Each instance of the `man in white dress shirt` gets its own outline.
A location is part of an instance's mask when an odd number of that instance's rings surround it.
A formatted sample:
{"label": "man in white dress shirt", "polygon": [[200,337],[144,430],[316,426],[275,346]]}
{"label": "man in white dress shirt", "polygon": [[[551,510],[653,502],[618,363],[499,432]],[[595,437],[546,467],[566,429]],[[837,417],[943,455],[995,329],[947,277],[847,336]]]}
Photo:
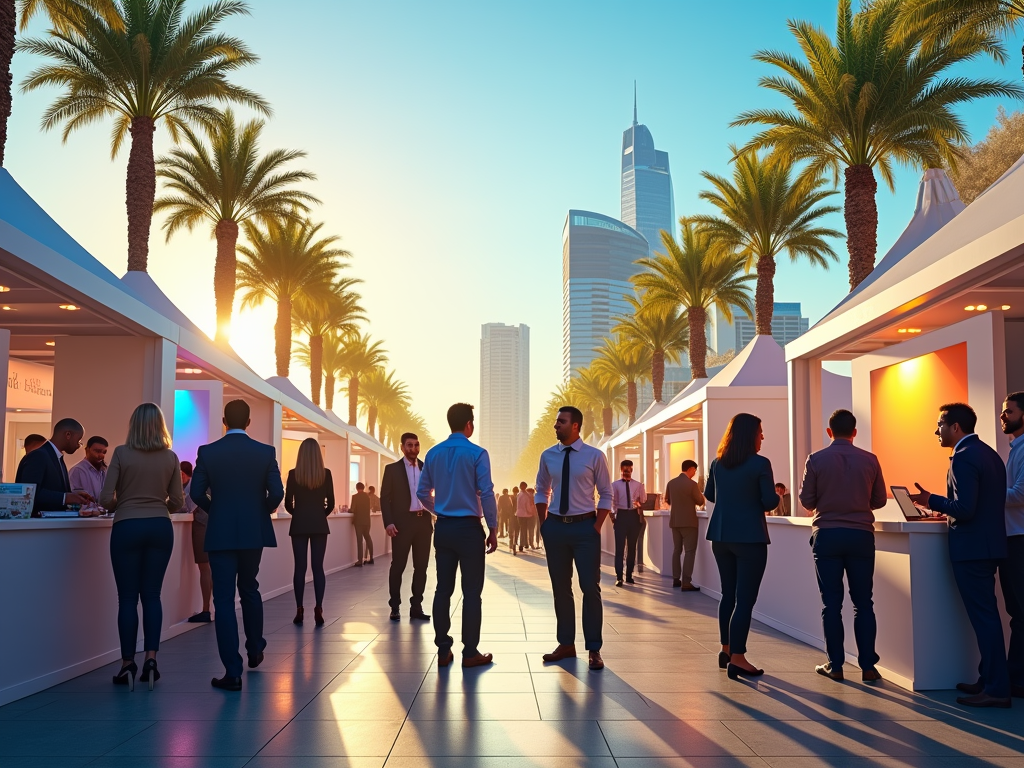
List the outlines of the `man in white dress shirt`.
{"label": "man in white dress shirt", "polygon": [[1024,697],[1024,392],[1016,392],[1007,395],[1000,415],[1002,431],[1012,439],[1007,465],[1007,492],[1005,509],[1008,557],[999,565],[999,579],[1007,612],[1010,618],[1010,636],[1008,660],[1012,697]]}
{"label": "man in white dress shirt", "polygon": [[615,556],[616,586],[623,587],[623,560],[625,554],[625,584],[634,585],[633,573],[636,561],[638,540],[641,527],[642,506],[647,497],[644,485],[638,481],[632,480],[633,462],[627,459],[620,463],[621,479],[612,483],[613,507],[613,523],[615,538]]}

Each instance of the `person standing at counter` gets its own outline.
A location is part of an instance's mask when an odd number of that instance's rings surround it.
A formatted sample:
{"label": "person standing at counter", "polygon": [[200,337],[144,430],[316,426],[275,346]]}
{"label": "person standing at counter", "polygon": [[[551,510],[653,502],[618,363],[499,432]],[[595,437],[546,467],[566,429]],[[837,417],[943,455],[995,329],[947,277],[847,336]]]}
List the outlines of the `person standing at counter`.
{"label": "person standing at counter", "polygon": [[1009,708],[1012,704],[1009,674],[1001,619],[995,595],[995,576],[998,565],[1007,555],[1005,512],[1007,472],[1001,458],[974,433],[978,417],[968,404],[951,403],[941,406],[936,431],[941,446],[952,449],[945,496],[930,493],[915,482],[919,493],[910,495],[914,503],[945,515],[949,526],[948,545],[953,574],[977,640],[981,657],[979,682],[959,683],[956,688],[969,695],[957,698],[957,703],[967,706]]}
{"label": "person standing at counter", "polygon": [[704,495],[714,505],[706,536],[711,543],[720,576],[723,596],[719,608],[719,622],[722,650],[719,655],[719,666],[726,669],[730,678],[761,675],[765,670],[754,667],[745,657],[752,614],[767,563],[767,549],[770,541],[764,513],[779,505],[770,460],[759,455],[763,439],[761,418],[742,412],[731,419],[710,467]]}
{"label": "person standing at counter", "polygon": [[[627,459],[620,463],[621,478],[612,483],[613,509],[613,529],[615,541],[615,558],[616,586],[623,587],[623,575],[626,584],[634,585],[633,573],[636,561],[638,536],[641,528],[641,505],[646,499],[646,493],[643,484],[632,480],[633,462]],[[625,560],[625,573],[623,567],[623,560]]]}
{"label": "person standing at counter", "polygon": [[367,490],[370,501],[371,514],[377,513],[381,513],[381,503],[380,499],[376,493],[376,490],[374,486],[369,486]]}
{"label": "person standing at counter", "polygon": [[696,513],[697,507],[704,505],[705,499],[698,485],[694,480],[698,466],[695,461],[688,459],[682,462],[680,475],[669,481],[666,488],[665,499],[670,508],[670,519],[669,523],[673,539],[672,571],[673,575],[673,587],[678,587],[682,591],[700,591],[692,583],[692,578],[698,541],[698,521]]}
{"label": "person standing at counter", "polygon": [[805,509],[813,510],[811,545],[819,590],[823,604],[822,619],[828,663],[814,667],[817,673],[836,681],[843,681],[845,657],[842,609],[845,574],[854,611],[854,630],[863,682],[874,682],[882,679],[875,666],[879,659],[874,647],[877,630],[872,598],[875,547],[873,510],[886,506],[887,493],[879,461],[875,455],[852,445],[857,433],[855,415],[848,410],[838,409],[830,416],[827,432],[832,441],[831,445],[807,457],[799,498]]}
{"label": "person standing at counter", "polygon": [[191,499],[209,515],[205,546],[212,570],[215,624],[219,655],[225,667],[225,676],[211,680],[211,686],[224,690],[241,691],[242,659],[238,651],[238,629],[235,608],[236,583],[241,605],[249,668],[255,668],[262,663],[267,642],[263,637],[263,604],[257,580],[263,548],[277,546],[271,515],[285,498],[274,446],[261,443],[248,437],[246,430],[250,423],[250,407],[244,400],[233,400],[225,405],[223,421],[228,430],[221,439],[199,448],[190,490]]}
{"label": "person standing at counter", "polygon": [[178,512],[193,515],[191,527],[191,539],[193,551],[193,558],[200,575],[200,587],[202,603],[201,610],[187,619],[188,623],[211,623],[212,577],[208,555],[205,549],[205,541],[208,519],[208,515],[192,501],[190,494],[191,479],[194,472],[193,464],[188,461],[180,461],[180,467],[184,497],[184,504]]}
{"label": "person standing at counter", "polygon": [[1007,489],[1005,511],[1008,556],[999,564],[999,578],[1006,609],[1010,619],[1010,638],[1008,658],[1008,668],[1011,684],[1011,697],[1024,698],[1024,391],[1007,394],[1000,417],[1003,432],[1011,437],[1010,453],[1007,463]]}
{"label": "person standing at counter", "polygon": [[319,442],[314,438],[306,438],[299,446],[295,468],[288,472],[284,504],[285,509],[292,517],[289,530],[294,558],[293,587],[297,609],[292,623],[302,624],[304,616],[303,602],[308,550],[311,555],[315,601],[314,618],[316,626],[324,626],[322,605],[326,582],[324,563],[330,527],[326,517],[334,510],[335,500],[331,471],[325,468]]}
{"label": "person standing at counter", "polygon": [[126,684],[133,690],[137,667],[134,660],[138,631],[138,603],[142,603],[145,660],[140,678],[152,690],[160,676],[156,660],[163,617],[160,597],[164,575],[173,550],[174,537],[170,514],[181,508],[184,499],[178,458],[170,448],[171,441],[161,409],[155,403],[144,403],[137,407],[130,418],[126,444],[115,447],[100,497],[101,506],[115,512],[110,541],[110,553],[118,597],[118,625],[122,662],[121,670],[112,679],[116,685]]}
{"label": "person standing at counter", "polygon": [[98,500],[101,494],[108,468],[105,458],[108,450],[108,441],[101,436],[93,436],[86,441],[85,457],[69,469],[69,480],[73,491],[83,491]]}
{"label": "person standing at counter", "polygon": [[[361,567],[365,564],[374,564],[373,545],[371,534],[371,505],[369,497],[365,490],[365,485],[359,481],[356,485],[357,493],[352,496],[350,504],[350,511],[353,515],[352,522],[356,532],[357,546],[357,567]],[[364,542],[365,540],[368,559],[364,561]]]}
{"label": "person standing at counter", "polygon": [[68,469],[64,460],[64,454],[72,455],[80,448],[84,434],[84,428],[76,419],[64,418],[55,424],[51,439],[38,448],[26,454],[18,465],[15,483],[31,483],[37,485],[33,506],[32,517],[40,517],[41,511],[63,510],[69,504],[85,504],[96,499],[84,491],[74,492],[71,486]]}

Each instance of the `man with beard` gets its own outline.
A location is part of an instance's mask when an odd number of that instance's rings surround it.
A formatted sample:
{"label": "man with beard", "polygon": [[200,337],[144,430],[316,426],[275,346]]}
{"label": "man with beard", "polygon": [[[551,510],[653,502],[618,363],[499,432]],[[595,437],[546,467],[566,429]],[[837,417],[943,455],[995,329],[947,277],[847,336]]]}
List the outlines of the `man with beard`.
{"label": "man with beard", "polygon": [[1007,542],[1007,558],[999,564],[999,579],[1007,612],[1010,617],[1010,628],[1011,634],[1008,657],[1008,664],[1011,683],[1011,696],[1020,698],[1024,696],[1024,437],[1024,392],[1015,392],[1006,396],[1000,416],[1002,431],[1012,439],[1007,466],[1006,524]]}

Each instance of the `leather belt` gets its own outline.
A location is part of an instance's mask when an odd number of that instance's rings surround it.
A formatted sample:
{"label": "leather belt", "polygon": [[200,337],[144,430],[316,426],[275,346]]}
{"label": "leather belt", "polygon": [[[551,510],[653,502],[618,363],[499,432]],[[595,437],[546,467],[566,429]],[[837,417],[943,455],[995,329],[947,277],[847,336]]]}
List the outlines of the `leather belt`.
{"label": "leather belt", "polygon": [[596,519],[597,516],[595,512],[588,512],[590,513],[585,513],[573,515],[564,515],[552,514],[551,516],[560,519],[561,522],[565,524],[580,522],[585,520]]}

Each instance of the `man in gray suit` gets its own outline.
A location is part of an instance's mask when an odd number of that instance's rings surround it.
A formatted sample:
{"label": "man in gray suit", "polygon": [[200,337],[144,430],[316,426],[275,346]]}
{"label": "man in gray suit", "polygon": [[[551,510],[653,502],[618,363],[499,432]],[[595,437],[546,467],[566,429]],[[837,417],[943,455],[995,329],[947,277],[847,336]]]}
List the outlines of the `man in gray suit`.
{"label": "man in gray suit", "polygon": [[[687,459],[681,464],[681,474],[669,481],[666,489],[665,500],[670,506],[670,526],[673,538],[673,587],[678,587],[683,591],[700,591],[691,582],[698,540],[698,522],[696,512],[697,506],[704,506],[705,500],[697,483],[693,480],[698,466],[695,461]],[[681,568],[679,561],[683,558]]]}

